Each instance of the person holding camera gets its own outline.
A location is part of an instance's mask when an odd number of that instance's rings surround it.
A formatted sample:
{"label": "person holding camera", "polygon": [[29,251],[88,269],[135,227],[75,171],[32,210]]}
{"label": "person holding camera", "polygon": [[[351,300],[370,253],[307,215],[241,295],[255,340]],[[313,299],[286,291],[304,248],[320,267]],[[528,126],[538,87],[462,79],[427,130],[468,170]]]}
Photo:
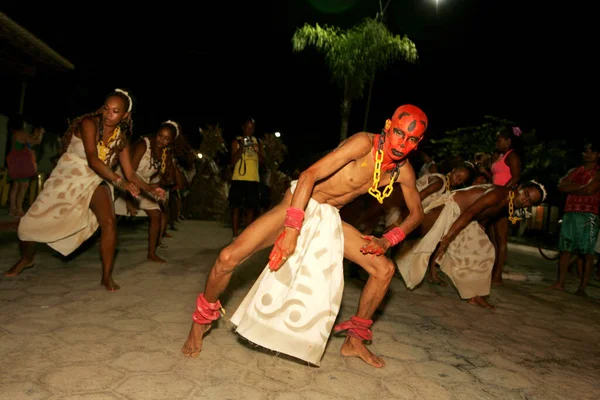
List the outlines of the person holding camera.
{"label": "person holding camera", "polygon": [[255,129],[255,121],[249,117],[242,125],[243,136],[238,136],[232,141],[231,150],[231,160],[230,164],[233,165],[233,171],[229,194],[229,205],[232,210],[232,223],[233,239],[235,240],[239,234],[240,222],[240,211],[243,207],[245,211],[245,222],[246,226],[250,225],[255,219],[255,213],[259,206],[260,194],[259,164],[264,163],[264,151],[262,146],[254,135]]}

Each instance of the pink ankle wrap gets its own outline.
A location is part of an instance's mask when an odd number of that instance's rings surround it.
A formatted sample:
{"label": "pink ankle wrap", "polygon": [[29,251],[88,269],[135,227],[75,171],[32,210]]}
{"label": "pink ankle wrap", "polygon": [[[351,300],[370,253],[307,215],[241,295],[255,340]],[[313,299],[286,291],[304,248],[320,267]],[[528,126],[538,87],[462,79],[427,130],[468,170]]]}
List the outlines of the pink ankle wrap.
{"label": "pink ankle wrap", "polygon": [[204,293],[201,293],[197,298],[196,305],[196,309],[192,316],[193,322],[200,324],[209,324],[218,319],[220,315],[220,310],[222,309],[221,304],[218,299],[215,303],[209,303],[204,296]]}
{"label": "pink ankle wrap", "polygon": [[305,213],[304,214],[304,210],[297,208],[293,207],[289,207],[286,211],[286,215],[284,225],[286,227],[290,227],[299,231],[301,230],[302,225]]}
{"label": "pink ankle wrap", "polygon": [[373,335],[371,330],[369,329],[372,325],[373,321],[354,316],[349,320],[345,321],[339,324],[334,327],[334,332],[347,331],[347,335],[364,340],[372,340]]}
{"label": "pink ankle wrap", "polygon": [[404,240],[406,236],[402,229],[398,227],[396,227],[383,234],[383,238],[384,237],[390,242],[391,246],[394,246]]}

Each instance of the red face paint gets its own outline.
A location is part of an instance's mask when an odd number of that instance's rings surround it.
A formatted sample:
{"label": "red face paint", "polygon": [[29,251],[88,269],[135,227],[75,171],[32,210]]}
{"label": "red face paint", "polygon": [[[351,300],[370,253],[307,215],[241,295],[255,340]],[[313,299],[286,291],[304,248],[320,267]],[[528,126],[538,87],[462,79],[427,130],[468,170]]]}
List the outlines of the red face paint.
{"label": "red face paint", "polygon": [[387,120],[384,130],[385,134],[384,153],[384,165],[388,165],[399,161],[406,157],[410,152],[416,149],[427,127],[428,121],[427,117],[421,109],[412,105],[404,105],[397,108],[391,120]]}

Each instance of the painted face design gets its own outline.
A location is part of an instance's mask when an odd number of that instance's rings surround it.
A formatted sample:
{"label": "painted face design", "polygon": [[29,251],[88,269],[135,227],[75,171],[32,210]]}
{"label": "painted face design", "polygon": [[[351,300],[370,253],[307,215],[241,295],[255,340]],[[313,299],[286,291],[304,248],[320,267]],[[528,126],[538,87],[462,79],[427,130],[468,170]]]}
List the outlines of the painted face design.
{"label": "painted face design", "polygon": [[387,120],[384,130],[386,134],[384,150],[385,156],[394,161],[398,161],[406,157],[412,151],[416,149],[428,125],[428,119],[424,112],[419,108],[413,105],[404,105],[397,108],[392,118]]}

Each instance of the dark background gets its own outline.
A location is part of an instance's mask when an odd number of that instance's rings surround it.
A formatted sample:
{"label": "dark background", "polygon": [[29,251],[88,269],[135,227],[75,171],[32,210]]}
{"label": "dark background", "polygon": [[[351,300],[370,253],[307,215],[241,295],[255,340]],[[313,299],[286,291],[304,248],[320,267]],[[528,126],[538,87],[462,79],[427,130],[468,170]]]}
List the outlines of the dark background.
{"label": "dark background", "polygon": [[[135,135],[153,134],[159,123],[169,118],[182,122],[184,133],[192,145],[199,145],[198,127],[219,122],[227,139],[239,133],[242,120],[249,115],[257,121],[257,133],[280,131],[290,150],[285,166],[291,170],[313,155],[338,144],[341,93],[332,82],[322,57],[314,50],[292,53],[291,38],[295,29],[306,23],[332,24],[347,28],[360,22],[363,17],[374,17],[379,8],[378,0],[298,0],[294,1],[215,2],[158,2],[152,7],[149,2],[79,3],[48,2],[36,4],[20,1],[4,1],[1,10],[76,65],[74,71],[66,73],[42,72],[30,83],[26,100],[27,116],[61,132],[66,128],[66,119],[98,108],[108,92],[119,86],[130,89],[135,99]],[[420,58],[418,66],[397,62],[376,76],[368,130],[378,132],[397,106],[408,102],[422,107],[429,117],[428,137],[435,137],[450,129],[481,122],[484,115],[495,115],[513,120],[525,129],[535,128],[544,135],[574,134],[589,128],[583,105],[588,84],[585,72],[592,69],[583,39],[592,27],[584,22],[591,9],[576,10],[559,2],[554,6],[527,0],[440,0],[437,10],[435,0],[391,0],[384,19],[392,33],[407,35],[416,43]],[[349,133],[362,130],[365,100],[354,103]]]}

